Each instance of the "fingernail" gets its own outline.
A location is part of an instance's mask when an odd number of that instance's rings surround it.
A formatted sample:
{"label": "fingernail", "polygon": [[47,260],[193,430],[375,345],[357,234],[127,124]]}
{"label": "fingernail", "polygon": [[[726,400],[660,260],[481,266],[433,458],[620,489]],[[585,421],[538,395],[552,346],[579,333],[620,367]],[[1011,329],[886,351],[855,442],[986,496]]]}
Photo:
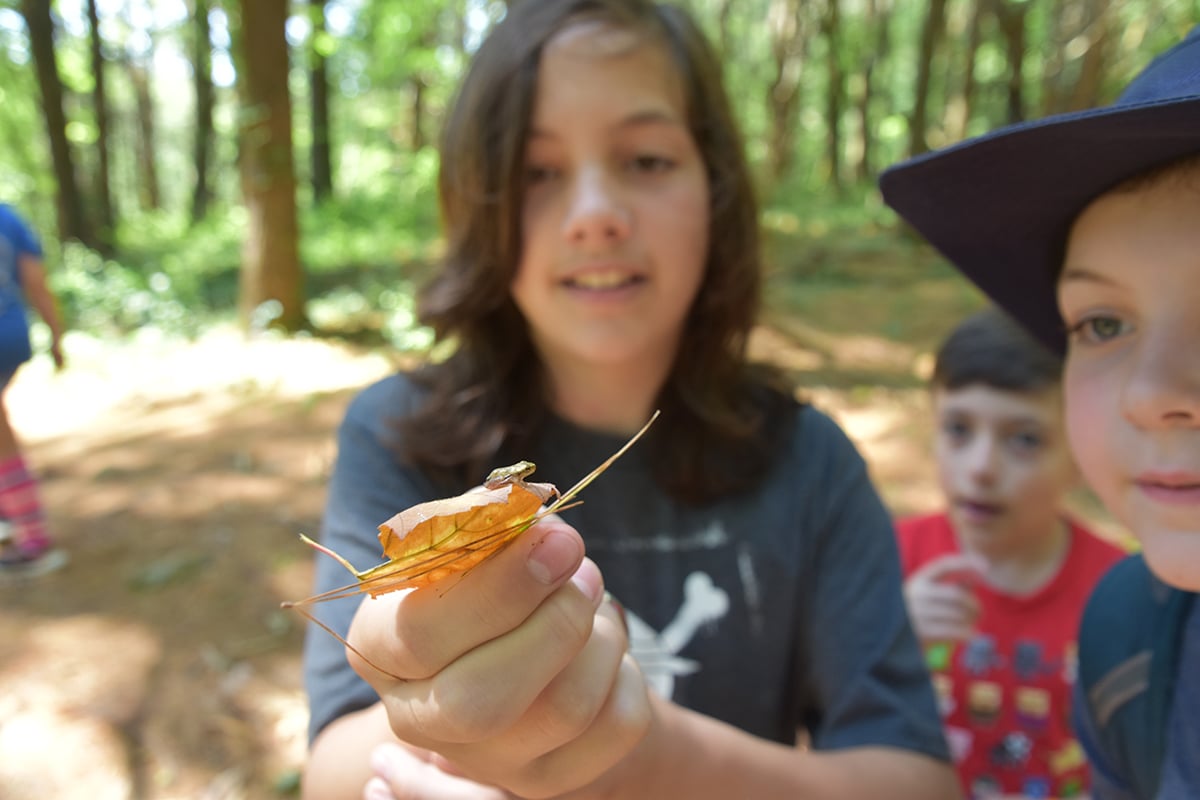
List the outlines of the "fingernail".
{"label": "fingernail", "polygon": [[373,771],[379,776],[384,779],[389,779],[392,766],[392,762],[390,751],[395,745],[388,743],[384,743],[373,748],[370,755],[370,765]]}
{"label": "fingernail", "polygon": [[594,609],[598,609],[602,601],[607,594],[604,590],[603,578],[597,566],[589,559],[585,558],[582,563],[572,576],[571,581],[583,594],[591,600]]}
{"label": "fingernail", "polygon": [[363,796],[364,800],[394,800],[394,796],[391,791],[389,786],[382,778],[376,777],[372,777],[364,786]]}
{"label": "fingernail", "polygon": [[575,570],[583,556],[581,539],[562,529],[552,529],[533,549],[527,561],[529,571],[535,579],[547,585],[554,584]]}

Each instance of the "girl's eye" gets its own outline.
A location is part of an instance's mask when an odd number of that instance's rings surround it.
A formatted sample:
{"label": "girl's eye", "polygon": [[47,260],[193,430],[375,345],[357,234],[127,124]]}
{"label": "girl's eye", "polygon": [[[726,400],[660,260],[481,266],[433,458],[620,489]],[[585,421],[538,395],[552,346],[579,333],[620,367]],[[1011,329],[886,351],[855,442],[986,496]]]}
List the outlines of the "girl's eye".
{"label": "girl's eye", "polygon": [[637,156],[631,159],[630,166],[634,171],[646,173],[664,172],[669,170],[675,166],[674,161],[667,158],[655,155],[646,154]]}
{"label": "girl's eye", "polygon": [[558,173],[553,168],[537,165],[528,165],[525,171],[525,180],[527,185],[536,185],[552,179]]}
{"label": "girl's eye", "polygon": [[1069,328],[1068,333],[1071,340],[1092,344],[1100,344],[1116,338],[1128,332],[1130,326],[1115,316],[1096,315],[1082,320]]}

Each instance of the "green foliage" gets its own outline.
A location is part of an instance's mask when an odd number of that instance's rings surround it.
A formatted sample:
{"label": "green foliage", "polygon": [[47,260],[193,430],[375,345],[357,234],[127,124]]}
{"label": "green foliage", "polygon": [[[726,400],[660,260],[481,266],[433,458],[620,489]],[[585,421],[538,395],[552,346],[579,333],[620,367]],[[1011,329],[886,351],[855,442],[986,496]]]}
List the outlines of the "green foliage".
{"label": "green foliage", "polygon": [[[413,293],[440,247],[436,211],[436,136],[471,52],[504,11],[502,0],[326,0],[327,31],[314,37],[307,3],[294,4],[292,87],[302,262],[306,273],[310,320],[318,331],[419,348],[429,336],[413,322]],[[123,333],[148,325],[194,334],[214,319],[233,315],[246,219],[241,207],[235,131],[238,113],[227,44],[239,36],[237,3],[213,5],[213,64],[217,87],[211,179],[214,196],[207,218],[194,226],[188,220],[194,177],[190,44],[193,34],[182,0],[156,0],[148,17],[100,4],[110,122],[111,190],[117,213],[116,252],[110,258],[54,241],[55,185],[24,25],[13,0],[0,0],[0,175],[3,199],[20,207],[46,240],[52,281],[73,324],[102,333]],[[806,314],[818,303],[867,283],[950,278],[942,263],[902,234],[876,194],[871,171],[905,156],[926,3],[842,3],[836,57],[845,78],[839,150],[845,160],[842,193],[835,197],[828,156],[826,104],[831,85],[826,56],[833,45],[821,30],[826,4],[792,0],[685,0],[723,54],[727,83],[755,166],[769,192],[766,222],[774,297]],[[1200,0],[1132,0],[1111,6],[1102,93],[1110,98],[1149,58],[1179,38],[1200,16]],[[95,211],[98,129],[89,94],[93,81],[82,4],[58,4],[57,47],[68,125],[86,208]],[[1079,21],[1095,5],[1069,0],[1026,0],[1026,50],[1021,77],[1028,113],[1038,113],[1056,57],[1067,82],[1078,76],[1087,42],[1077,36],[1068,47],[1053,44],[1063,19]],[[929,141],[948,142],[965,130],[953,117],[965,82],[967,25],[981,0],[950,0],[945,37],[935,53],[929,101]],[[967,134],[980,133],[1004,121],[1011,66],[994,15],[984,13]],[[313,208],[306,174],[312,141],[307,54],[315,50],[328,58],[335,197]],[[789,139],[791,166],[780,175],[771,170],[771,84],[779,69],[776,46],[795,21],[785,72],[796,79],[799,100]],[[148,211],[136,93],[127,61],[151,66],[155,157],[163,208]],[[870,89],[869,130],[862,130],[859,103]],[[868,142],[872,160],[863,179],[855,162]]]}
{"label": "green foliage", "polygon": [[71,325],[100,334],[120,335],[148,325],[188,335],[196,334],[215,318],[228,315],[235,302],[241,236],[245,226],[240,208],[210,217],[204,224],[189,230],[178,215],[141,215],[135,228],[130,229],[120,256],[108,259],[77,243],[68,243],[61,248],[61,263],[53,266],[49,278]]}
{"label": "green foliage", "polygon": [[[191,228],[179,214],[145,214],[123,228],[121,255],[107,259],[78,243],[68,243],[51,257],[50,280],[70,324],[99,335],[123,335],[140,328],[151,327],[193,337],[217,320],[229,318],[236,304],[241,243],[247,222],[241,208],[226,208]],[[428,152],[410,160],[411,188],[399,195],[364,193],[306,210],[302,218],[304,261],[309,278],[309,313],[316,331],[389,343],[404,350],[425,348],[430,335],[414,321],[413,291],[437,250],[432,198],[433,154]]]}

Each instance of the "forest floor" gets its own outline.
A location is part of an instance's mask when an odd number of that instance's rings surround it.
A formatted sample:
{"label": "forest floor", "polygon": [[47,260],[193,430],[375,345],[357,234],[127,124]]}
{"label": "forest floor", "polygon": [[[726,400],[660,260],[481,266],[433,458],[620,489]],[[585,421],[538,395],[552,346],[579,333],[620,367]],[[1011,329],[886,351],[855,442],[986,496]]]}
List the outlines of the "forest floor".
{"label": "forest floor", "polygon": [[[130,800],[279,798],[295,793],[304,757],[307,715],[300,677],[301,620],[278,604],[308,595],[312,557],[296,535],[317,530],[334,450],[334,431],[355,390],[396,368],[384,355],[312,339],[243,338],[218,330],[192,343],[147,337],[117,346],[75,336],[67,341],[69,369],[56,375],[43,355],[24,368],[10,391],[11,416],[41,477],[52,526],[72,560],[64,570],[34,582],[0,587],[0,798]],[[938,502],[927,444],[930,430],[922,378],[930,356],[920,348],[880,336],[833,333],[787,319],[756,333],[752,350],[795,373],[813,402],[839,420],[863,450],[885,499],[898,514],[931,507]]]}

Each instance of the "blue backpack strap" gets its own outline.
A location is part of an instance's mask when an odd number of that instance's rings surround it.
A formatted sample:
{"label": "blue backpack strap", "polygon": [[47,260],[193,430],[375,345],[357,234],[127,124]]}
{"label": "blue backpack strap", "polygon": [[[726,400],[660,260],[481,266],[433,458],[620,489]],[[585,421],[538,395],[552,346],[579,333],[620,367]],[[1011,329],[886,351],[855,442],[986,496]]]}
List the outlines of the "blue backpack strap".
{"label": "blue backpack strap", "polygon": [[1194,595],[1167,586],[1152,575],[1140,554],[1119,562],[1101,579],[1089,600],[1081,622],[1079,641],[1079,681],[1107,766],[1127,782],[1137,797],[1154,798],[1157,793],[1166,747],[1166,735],[1181,640],[1188,609]]}

